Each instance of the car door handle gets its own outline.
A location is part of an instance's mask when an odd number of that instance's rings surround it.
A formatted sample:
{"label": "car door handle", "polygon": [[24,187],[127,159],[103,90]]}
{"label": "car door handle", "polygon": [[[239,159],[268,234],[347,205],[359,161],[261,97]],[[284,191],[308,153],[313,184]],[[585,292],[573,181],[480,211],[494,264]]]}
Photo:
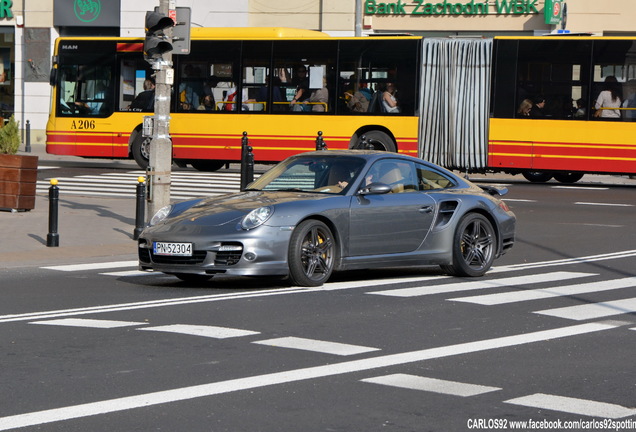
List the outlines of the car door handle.
{"label": "car door handle", "polygon": [[419,209],[419,212],[422,213],[429,214],[433,212],[433,207],[431,206],[424,206]]}

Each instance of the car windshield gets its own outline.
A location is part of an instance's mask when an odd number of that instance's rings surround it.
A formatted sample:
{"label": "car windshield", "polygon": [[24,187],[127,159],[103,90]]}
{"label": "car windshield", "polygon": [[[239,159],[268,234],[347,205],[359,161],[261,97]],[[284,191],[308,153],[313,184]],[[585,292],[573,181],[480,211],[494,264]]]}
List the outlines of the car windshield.
{"label": "car windshield", "polygon": [[334,155],[330,156],[312,156],[291,158],[279,164],[264,174],[248,187],[253,190],[278,191],[292,191],[313,192],[331,194],[345,194],[355,181],[365,163],[363,158],[352,156],[343,156]]}

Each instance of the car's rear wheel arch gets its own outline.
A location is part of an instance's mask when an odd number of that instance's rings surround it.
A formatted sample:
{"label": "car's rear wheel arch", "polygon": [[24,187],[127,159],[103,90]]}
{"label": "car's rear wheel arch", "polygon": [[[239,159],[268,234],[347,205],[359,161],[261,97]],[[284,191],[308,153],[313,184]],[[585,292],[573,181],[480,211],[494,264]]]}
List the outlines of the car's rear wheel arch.
{"label": "car's rear wheel arch", "polygon": [[[498,225],[490,213],[482,209],[474,209],[462,215],[453,236],[451,264],[441,265],[442,270],[452,275],[461,277],[472,276],[482,276],[491,266],[493,260],[501,254],[501,236]],[[492,240],[484,242],[485,237],[475,238],[477,248],[485,253],[483,256],[485,261],[482,269],[473,267],[474,263],[469,263],[464,260],[464,252],[467,258],[472,255],[472,241],[467,239],[469,247],[465,252],[459,250],[459,241],[463,244],[464,240],[460,238],[468,232],[464,229],[472,229],[474,223],[480,224],[483,231],[488,232],[490,227],[492,231]],[[480,218],[488,222],[487,226],[479,222]],[[483,252],[478,252],[474,257],[480,257]]]}

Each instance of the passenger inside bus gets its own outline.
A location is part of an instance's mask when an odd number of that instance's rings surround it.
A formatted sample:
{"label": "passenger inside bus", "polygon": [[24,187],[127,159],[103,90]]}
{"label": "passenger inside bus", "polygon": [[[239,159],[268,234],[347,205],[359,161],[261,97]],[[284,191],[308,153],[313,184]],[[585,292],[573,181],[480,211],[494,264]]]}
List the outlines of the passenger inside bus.
{"label": "passenger inside bus", "polygon": [[384,112],[391,113],[399,113],[400,109],[396,95],[397,90],[396,85],[390,82],[386,84],[386,87],[382,94],[382,105]]}
{"label": "passenger inside bus", "polygon": [[517,111],[518,117],[523,118],[529,118],[533,105],[532,101],[529,99],[524,99],[519,106],[519,107]]}
{"label": "passenger inside bus", "polygon": [[134,111],[154,111],[155,91],[155,82],[151,79],[145,79],[143,85],[143,91],[138,94],[129,106],[128,109]]}

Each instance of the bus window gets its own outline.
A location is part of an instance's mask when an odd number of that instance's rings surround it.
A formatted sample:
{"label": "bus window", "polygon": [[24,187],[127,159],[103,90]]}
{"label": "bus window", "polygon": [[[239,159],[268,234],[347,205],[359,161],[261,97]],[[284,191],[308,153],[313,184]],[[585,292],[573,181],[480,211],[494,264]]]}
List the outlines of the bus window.
{"label": "bus window", "polygon": [[[133,56],[126,56],[129,58],[122,58],[120,65],[120,92],[117,101],[116,109],[120,111],[135,111],[150,112],[154,110],[154,89],[148,88],[147,79],[154,83],[153,73],[148,66],[148,62],[133,58]],[[153,93],[148,96],[143,92],[149,92],[153,89]]]}
{"label": "bus window", "polygon": [[[629,40],[608,40],[604,41],[595,41],[593,56],[593,82],[590,97],[590,109],[594,110],[602,105],[600,101],[604,99],[601,94],[606,89],[611,96],[609,100],[605,97],[606,103],[594,118],[601,120],[613,120],[636,121],[636,42]],[[618,98],[615,103],[612,99]],[[610,109],[618,106],[619,109]]]}
{"label": "bus window", "polygon": [[187,56],[179,56],[175,71],[177,81],[174,86],[177,112],[195,112],[200,113],[214,111],[234,111],[240,99],[236,97],[238,77],[239,69],[237,65],[240,57],[240,42],[232,41],[192,41],[191,54]]}
{"label": "bus window", "polygon": [[413,55],[416,51],[417,41],[408,40],[396,41],[385,41],[374,39],[366,41],[341,41],[338,88],[338,106],[339,112],[345,114],[376,113],[387,112],[381,102],[383,92],[387,89],[387,84],[391,84],[396,88],[395,97],[398,103],[398,111],[404,115],[414,115],[417,91],[415,84],[417,76],[417,59]]}
{"label": "bus window", "polygon": [[337,50],[337,41],[277,41],[274,46],[274,74],[279,78],[283,105],[285,112],[300,113],[333,113],[335,66],[335,54]]}
{"label": "bus window", "polygon": [[[540,98],[546,102],[540,114],[531,114],[537,112],[534,106],[530,116],[552,119],[584,119],[575,102],[585,100],[589,88],[588,84],[589,58],[591,47],[591,41],[551,40],[519,40],[518,60],[516,66],[517,79],[515,91],[507,93],[515,95],[515,102],[514,107],[519,107],[525,101],[532,101],[535,105]],[[514,112],[509,112],[506,117],[523,116],[516,108]]]}
{"label": "bus window", "polygon": [[243,50],[243,54],[242,89],[241,96],[246,96],[242,102],[242,106],[248,111],[256,113],[264,113],[269,112],[283,104],[282,93],[281,95],[280,84],[274,81],[274,86],[270,87],[269,83],[272,82],[270,74],[271,49],[272,45],[270,41],[253,41],[244,43]]}
{"label": "bus window", "polygon": [[94,116],[104,117],[112,114],[112,91],[114,87],[111,76],[111,69],[96,65],[68,64],[59,68],[59,109],[58,113],[62,116],[67,115]]}

